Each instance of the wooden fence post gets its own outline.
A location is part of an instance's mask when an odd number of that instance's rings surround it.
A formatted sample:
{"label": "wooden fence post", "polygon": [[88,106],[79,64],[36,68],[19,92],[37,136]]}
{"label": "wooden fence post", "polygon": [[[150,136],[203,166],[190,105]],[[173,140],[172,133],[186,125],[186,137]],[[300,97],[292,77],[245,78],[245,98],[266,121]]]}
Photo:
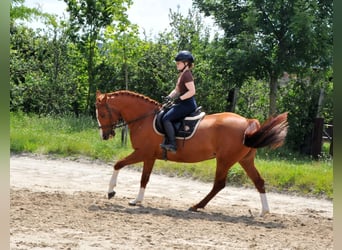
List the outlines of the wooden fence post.
{"label": "wooden fence post", "polygon": [[314,120],[314,124],[312,141],[311,154],[313,157],[313,158],[317,160],[319,155],[321,154],[323,137],[323,130],[324,122],[324,118],[315,118]]}

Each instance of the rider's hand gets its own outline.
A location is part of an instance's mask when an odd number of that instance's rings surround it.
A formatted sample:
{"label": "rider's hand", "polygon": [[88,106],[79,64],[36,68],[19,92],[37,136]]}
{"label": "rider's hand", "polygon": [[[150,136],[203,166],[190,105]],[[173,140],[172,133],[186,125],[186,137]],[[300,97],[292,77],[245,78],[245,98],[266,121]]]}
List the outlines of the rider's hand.
{"label": "rider's hand", "polygon": [[174,99],[173,103],[176,104],[180,103],[182,100],[181,101],[180,97],[178,97]]}
{"label": "rider's hand", "polygon": [[166,103],[171,101],[173,99],[169,96],[165,96],[165,98],[163,95],[162,99],[163,97],[163,102],[165,102]]}

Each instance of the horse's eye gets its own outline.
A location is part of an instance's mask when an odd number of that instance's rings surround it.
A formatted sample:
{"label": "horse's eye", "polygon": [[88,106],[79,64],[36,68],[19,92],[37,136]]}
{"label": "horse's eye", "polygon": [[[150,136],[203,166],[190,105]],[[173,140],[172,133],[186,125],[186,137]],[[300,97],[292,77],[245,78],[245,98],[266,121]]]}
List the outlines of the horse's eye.
{"label": "horse's eye", "polygon": [[99,112],[98,115],[99,118],[105,118],[106,116],[106,114],[102,112]]}

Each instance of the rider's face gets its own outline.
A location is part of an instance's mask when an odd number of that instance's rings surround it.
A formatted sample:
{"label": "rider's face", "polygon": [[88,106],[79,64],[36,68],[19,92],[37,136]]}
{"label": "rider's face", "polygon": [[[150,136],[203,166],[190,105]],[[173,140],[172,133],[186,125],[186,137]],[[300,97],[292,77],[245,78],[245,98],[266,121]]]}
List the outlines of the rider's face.
{"label": "rider's face", "polygon": [[182,70],[184,68],[185,64],[185,63],[181,61],[177,61],[176,64],[177,70]]}

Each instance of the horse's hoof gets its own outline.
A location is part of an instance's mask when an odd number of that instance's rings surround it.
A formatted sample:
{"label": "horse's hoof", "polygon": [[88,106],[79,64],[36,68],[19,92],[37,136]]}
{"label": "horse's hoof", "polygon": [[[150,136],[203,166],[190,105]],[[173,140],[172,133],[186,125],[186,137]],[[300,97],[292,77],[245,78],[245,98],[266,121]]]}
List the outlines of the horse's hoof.
{"label": "horse's hoof", "polygon": [[136,206],[138,204],[134,201],[129,201],[128,205],[129,204],[131,206]]}
{"label": "horse's hoof", "polygon": [[141,205],[142,202],[141,201],[131,200],[131,202],[130,200],[128,204],[131,206]]}
{"label": "horse's hoof", "polygon": [[116,193],[114,192],[116,191],[111,191],[113,192],[108,193],[108,199],[110,199],[114,197]]}
{"label": "horse's hoof", "polygon": [[263,210],[265,211],[261,211],[261,214],[260,212],[259,217],[264,217],[265,215],[270,213],[270,211],[268,210]]}
{"label": "horse's hoof", "polygon": [[193,212],[198,212],[197,209],[198,208],[192,207],[191,207],[187,210]]}

